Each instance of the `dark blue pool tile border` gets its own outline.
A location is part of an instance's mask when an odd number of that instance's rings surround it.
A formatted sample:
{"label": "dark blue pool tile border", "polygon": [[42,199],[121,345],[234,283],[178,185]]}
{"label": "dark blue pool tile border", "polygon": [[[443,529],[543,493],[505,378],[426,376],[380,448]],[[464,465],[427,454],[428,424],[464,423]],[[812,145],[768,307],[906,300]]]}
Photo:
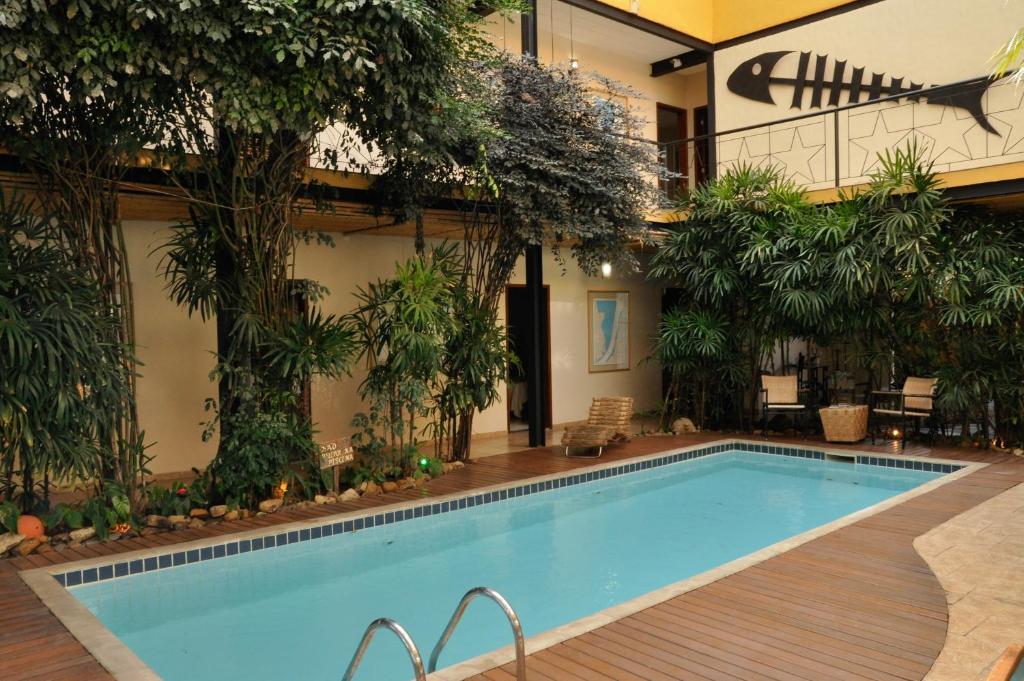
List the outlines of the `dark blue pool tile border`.
{"label": "dark blue pool tile border", "polygon": [[[450,512],[651,469],[730,451],[739,451],[820,460],[827,460],[826,452],[798,447],[735,441],[730,441],[688,451],[678,452],[588,472],[568,475],[559,478],[529,483],[495,491],[468,495],[441,502],[429,501],[411,508],[375,513],[297,530],[276,531],[261,537],[238,540],[201,548],[170,552],[157,556],[130,560],[52,575],[60,585],[68,588],[242,554],[279,547]],[[850,452],[857,464],[947,474],[962,469],[963,465],[863,455]]]}

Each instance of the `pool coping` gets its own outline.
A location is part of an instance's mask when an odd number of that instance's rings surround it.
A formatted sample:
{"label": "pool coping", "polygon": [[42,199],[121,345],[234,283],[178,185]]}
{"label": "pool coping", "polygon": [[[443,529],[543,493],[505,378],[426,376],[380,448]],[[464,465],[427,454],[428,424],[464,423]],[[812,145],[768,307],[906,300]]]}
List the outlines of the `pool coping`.
{"label": "pool coping", "polygon": [[[777,444],[742,438],[728,438],[718,441],[675,448],[561,472],[542,475],[431,497],[362,509],[177,544],[20,571],[21,578],[96,660],[116,678],[155,679],[161,678],[92,614],[68,589],[77,585],[131,576],[150,569],[134,570],[134,565],[158,560],[160,570],[177,568],[202,560],[226,557],[242,552],[238,548],[272,536],[287,540],[266,545],[268,549],[329,536],[322,528],[342,525],[345,533],[432,515],[482,505],[720,454],[739,447],[750,452],[824,460],[833,456],[865,464],[915,470],[939,468],[942,477],[831,522],[786,539],[725,564],[526,639],[527,654],[534,653],[713,582],[980,470],[990,464],[926,457],[881,455],[853,449],[835,449],[814,445]],[[428,676],[435,681],[458,681],[515,660],[514,647],[509,645],[442,669]],[[76,572],[93,578],[65,587],[67,576]],[[234,554],[225,548],[234,544]],[[161,557],[170,557],[167,566]],[[392,516],[387,523],[379,519]]]}

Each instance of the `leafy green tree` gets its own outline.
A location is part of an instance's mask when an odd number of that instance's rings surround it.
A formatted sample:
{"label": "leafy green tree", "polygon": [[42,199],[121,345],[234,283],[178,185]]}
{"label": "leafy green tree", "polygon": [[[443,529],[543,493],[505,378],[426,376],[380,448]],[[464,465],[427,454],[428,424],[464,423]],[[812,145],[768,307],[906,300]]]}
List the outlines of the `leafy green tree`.
{"label": "leafy green tree", "polygon": [[[628,244],[645,236],[647,211],[660,203],[655,181],[660,172],[654,147],[630,134],[641,126],[639,119],[615,97],[626,92],[615,83],[555,66],[544,66],[531,59],[503,55],[472,62],[460,80],[458,111],[474,112],[475,122],[436,139],[421,153],[414,148],[388,159],[383,174],[375,186],[384,208],[394,213],[399,221],[416,219],[440,197],[447,197],[459,211],[463,219],[462,258],[464,265],[461,287],[469,294],[462,304],[464,323],[452,343],[444,371],[444,389],[435,400],[442,410],[436,435],[446,458],[468,458],[474,413],[492,404],[507,361],[500,334],[496,334],[498,304],[520,257],[530,245],[549,245],[561,258],[565,246],[583,270],[594,273],[605,260],[628,272],[638,266]],[[612,96],[597,102],[590,87],[596,78]]]}
{"label": "leafy green tree", "polygon": [[[785,283],[775,287],[766,284],[770,272],[779,273],[778,255],[790,234],[815,220],[815,212],[802,190],[773,168],[743,166],[728,171],[719,179],[694,189],[681,207],[687,219],[673,226],[651,261],[650,276],[678,288],[682,303],[678,313],[701,313],[726,335],[728,343],[714,354],[730,358],[721,381],[714,384],[712,399],[719,414],[733,413],[740,427],[752,428],[760,373],[776,347],[800,333],[785,305],[821,310],[822,301],[796,292],[796,287]],[[667,350],[674,344],[666,334],[679,332],[675,325],[663,326],[659,344]],[[682,316],[677,321],[694,321],[693,317]]]}
{"label": "leafy green tree", "polygon": [[51,487],[55,482],[102,481],[108,405],[127,389],[120,363],[126,349],[111,344],[120,321],[108,304],[91,271],[68,249],[57,219],[40,215],[40,209],[4,191],[0,193],[0,487],[6,500],[18,500],[23,512],[38,512],[47,509]]}
{"label": "leafy green tree", "polygon": [[[480,20],[469,0],[300,1],[264,0],[244,4],[156,3],[175,45],[185,46],[179,57],[191,79],[163,153],[178,170],[176,177],[190,201],[190,218],[177,228],[164,263],[174,299],[191,311],[216,319],[218,334],[218,395],[215,405],[220,444],[212,472],[251,469],[255,452],[276,446],[291,454],[258,464],[260,480],[272,479],[289,460],[308,461],[312,448],[309,415],[288,419],[296,380],[309,377],[303,372],[281,375],[289,349],[279,341],[294,335],[296,323],[306,324],[305,342],[317,360],[306,365],[313,373],[338,376],[350,360],[351,338],[339,320],[316,314],[314,298],[307,299],[308,314],[304,321],[293,310],[288,274],[298,240],[311,237],[297,232],[292,222],[299,198],[320,195],[306,179],[305,166],[312,153],[319,150],[341,163],[357,139],[387,157],[431,139],[457,118],[446,109],[461,60],[482,41],[476,28]],[[317,150],[318,133],[336,122],[347,127],[339,148]],[[279,415],[266,425],[252,414]]]}
{"label": "leafy green tree", "polygon": [[107,308],[116,315],[117,324],[110,326],[106,346],[119,349],[123,392],[105,394],[107,420],[98,426],[103,479],[112,479],[126,490],[134,505],[141,500],[141,475],[145,458],[135,399],[136,363],[132,287],[118,207],[120,183],[129,169],[137,165],[145,147],[163,138],[171,101],[177,90],[174,74],[175,58],[153,47],[167,43],[159,21],[144,2],[128,0],[98,0],[85,3],[12,0],[0,12],[0,84],[0,145],[16,154],[33,181],[43,208],[57,217],[61,240],[90,274]]}

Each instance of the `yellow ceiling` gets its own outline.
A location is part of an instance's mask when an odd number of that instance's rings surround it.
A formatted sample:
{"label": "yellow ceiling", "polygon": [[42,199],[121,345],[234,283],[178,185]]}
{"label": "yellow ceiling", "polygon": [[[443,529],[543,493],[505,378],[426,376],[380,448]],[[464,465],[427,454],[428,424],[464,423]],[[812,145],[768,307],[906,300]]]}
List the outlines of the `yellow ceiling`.
{"label": "yellow ceiling", "polygon": [[856,0],[598,0],[604,4],[629,12],[636,13],[641,17],[662,25],[710,42],[720,42],[850,3]]}

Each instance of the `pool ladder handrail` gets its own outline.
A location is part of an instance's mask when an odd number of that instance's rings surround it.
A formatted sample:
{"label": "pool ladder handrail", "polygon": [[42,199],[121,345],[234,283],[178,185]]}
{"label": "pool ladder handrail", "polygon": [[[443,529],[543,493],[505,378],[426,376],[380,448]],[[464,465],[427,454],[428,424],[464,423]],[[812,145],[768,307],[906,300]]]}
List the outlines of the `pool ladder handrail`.
{"label": "pool ladder handrail", "polygon": [[515,611],[504,597],[496,591],[488,587],[476,587],[466,592],[452,616],[440,639],[435,646],[431,654],[428,667],[428,673],[433,673],[436,669],[438,660],[443,649],[449,641],[455,629],[461,620],[470,602],[479,596],[484,596],[494,601],[502,610],[510,622],[514,635],[516,659],[516,681],[526,681],[526,663],[525,644],[520,621]]}
{"label": "pool ladder handrail", "polygon": [[407,650],[413,664],[415,675],[415,681],[426,681],[426,677],[421,656],[419,650],[406,630],[394,620],[386,617],[374,620],[366,629],[358,647],[341,681],[351,681],[376,631],[381,628],[386,628],[395,633]]}

